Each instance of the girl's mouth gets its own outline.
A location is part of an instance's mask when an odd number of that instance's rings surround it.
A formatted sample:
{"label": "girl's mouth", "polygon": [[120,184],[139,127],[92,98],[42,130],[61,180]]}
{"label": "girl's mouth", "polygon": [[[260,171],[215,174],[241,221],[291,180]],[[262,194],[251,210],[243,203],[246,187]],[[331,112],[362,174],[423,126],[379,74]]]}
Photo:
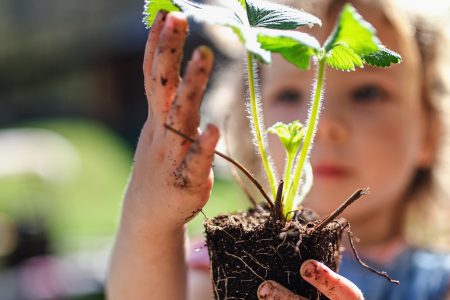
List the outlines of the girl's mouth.
{"label": "girl's mouth", "polygon": [[329,179],[340,178],[348,176],[350,172],[346,167],[340,166],[332,164],[323,164],[315,166],[314,165],[313,170],[314,178],[321,179]]}

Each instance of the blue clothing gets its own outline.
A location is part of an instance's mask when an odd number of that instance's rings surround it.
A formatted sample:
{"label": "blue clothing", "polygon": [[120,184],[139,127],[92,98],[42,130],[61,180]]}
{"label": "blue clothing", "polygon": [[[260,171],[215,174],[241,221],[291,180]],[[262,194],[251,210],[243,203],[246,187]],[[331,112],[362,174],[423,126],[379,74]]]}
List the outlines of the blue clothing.
{"label": "blue clothing", "polygon": [[400,285],[396,285],[389,282],[384,278],[374,273],[363,267],[357,262],[352,253],[345,253],[342,262],[339,273],[353,282],[361,289],[366,300],[442,300],[449,291],[450,285],[450,255],[432,252],[419,249],[408,248],[399,255],[388,265],[381,265],[362,259],[370,266],[380,271],[386,271],[392,278],[400,281]]}

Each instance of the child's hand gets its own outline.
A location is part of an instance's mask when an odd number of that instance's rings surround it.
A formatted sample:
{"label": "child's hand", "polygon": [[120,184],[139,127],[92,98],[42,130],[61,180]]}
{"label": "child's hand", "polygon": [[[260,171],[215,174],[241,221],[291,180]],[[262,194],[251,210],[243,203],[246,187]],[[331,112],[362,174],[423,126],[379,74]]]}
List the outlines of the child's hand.
{"label": "child's hand", "polygon": [[[143,68],[148,106],[148,118],[142,130],[136,152],[133,171],[125,199],[125,210],[158,227],[170,226],[169,230],[179,228],[189,219],[198,213],[208,200],[213,182],[213,176],[211,168],[215,147],[219,137],[218,129],[211,124],[201,135],[198,129],[200,119],[199,108],[212,67],[213,57],[212,51],[205,47],[200,47],[196,49],[187,67],[183,80],[179,76],[180,64],[188,26],[186,18],[181,13],[172,13],[168,14],[160,12],[150,32],[146,48]],[[165,122],[171,126],[196,140],[192,143],[168,130],[164,126]]]}
{"label": "child's hand", "polygon": [[[301,277],[315,287],[327,297],[332,300],[362,300],[364,299],[361,291],[351,282],[347,279],[337,274],[323,264],[313,260],[308,260],[302,264],[300,271]],[[308,299],[294,294],[274,281],[265,281],[260,286],[258,290],[258,299],[266,299],[293,300],[297,299],[299,300]]]}

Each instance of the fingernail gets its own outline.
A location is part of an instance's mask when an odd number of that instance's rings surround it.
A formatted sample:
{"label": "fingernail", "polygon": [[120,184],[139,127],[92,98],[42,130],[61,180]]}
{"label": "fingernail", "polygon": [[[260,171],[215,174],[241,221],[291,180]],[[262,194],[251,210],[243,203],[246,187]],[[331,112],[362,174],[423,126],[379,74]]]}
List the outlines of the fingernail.
{"label": "fingernail", "polygon": [[309,278],[313,277],[314,274],[317,274],[317,268],[314,262],[310,260],[307,260],[302,264],[300,272],[303,277]]}
{"label": "fingernail", "polygon": [[162,21],[165,21],[167,17],[168,13],[168,12],[163,10],[159,12],[161,16]]}
{"label": "fingernail", "polygon": [[210,123],[208,123],[206,129],[205,134],[207,137],[211,137],[213,133],[214,132],[218,131],[217,127],[214,125]]}
{"label": "fingernail", "polygon": [[213,52],[212,51],[209,47],[202,45],[196,49],[193,55],[193,59],[194,61],[198,61],[203,60],[210,56],[213,56]]}
{"label": "fingernail", "polygon": [[166,27],[172,29],[176,27],[178,19],[179,20],[185,19],[185,16],[180,12],[170,12],[167,17],[167,20],[165,24]]}
{"label": "fingernail", "polygon": [[166,28],[170,28],[171,29],[175,27],[175,19],[173,18],[173,14],[171,13],[167,16],[166,20],[165,25]]}
{"label": "fingernail", "polygon": [[271,299],[268,297],[271,297],[274,287],[270,282],[266,281],[261,284],[258,289],[258,295],[259,299]]}

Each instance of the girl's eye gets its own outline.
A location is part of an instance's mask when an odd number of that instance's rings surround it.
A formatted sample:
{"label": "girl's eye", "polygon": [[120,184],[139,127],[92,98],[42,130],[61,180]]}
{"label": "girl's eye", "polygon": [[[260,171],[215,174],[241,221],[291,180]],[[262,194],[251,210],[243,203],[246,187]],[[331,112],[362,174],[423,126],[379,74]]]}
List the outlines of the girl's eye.
{"label": "girl's eye", "polygon": [[284,89],[275,95],[274,100],[275,104],[280,104],[293,105],[298,104],[302,100],[302,96],[300,92],[298,90],[294,89]]}
{"label": "girl's eye", "polygon": [[385,92],[381,87],[374,85],[367,85],[359,87],[352,92],[352,98],[355,102],[362,103],[370,103],[382,100],[386,97]]}

